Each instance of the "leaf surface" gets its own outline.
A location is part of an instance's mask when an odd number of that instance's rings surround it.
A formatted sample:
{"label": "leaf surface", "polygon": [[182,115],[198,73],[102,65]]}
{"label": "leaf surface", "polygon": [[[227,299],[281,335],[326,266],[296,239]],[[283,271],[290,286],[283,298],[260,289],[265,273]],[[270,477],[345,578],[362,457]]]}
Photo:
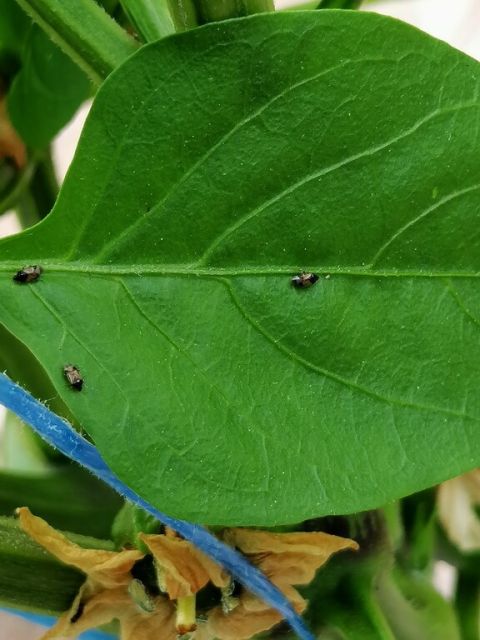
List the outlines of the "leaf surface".
{"label": "leaf surface", "polygon": [[[118,475],[145,498],[169,514],[211,524],[275,525],[330,513],[345,513],[375,507],[480,464],[480,401],[476,386],[480,373],[479,304],[480,245],[479,64],[405,24],[371,14],[323,11],[264,15],[207,26],[145,46],[108,79],[97,96],[74,161],[54,210],[41,224],[1,243],[0,322],[30,349],[52,379],[55,388]],[[26,287],[12,283],[11,273],[26,264],[42,264],[42,279]],[[67,363],[78,365],[86,382],[80,394],[68,388],[61,369]],[[289,279],[304,268],[322,277],[311,289],[296,290]]]}

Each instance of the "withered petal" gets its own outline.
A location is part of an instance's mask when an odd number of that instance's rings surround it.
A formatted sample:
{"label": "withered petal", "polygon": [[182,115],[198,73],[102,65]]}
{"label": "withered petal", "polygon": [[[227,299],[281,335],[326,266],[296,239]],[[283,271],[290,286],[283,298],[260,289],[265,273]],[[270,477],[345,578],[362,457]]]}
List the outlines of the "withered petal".
{"label": "withered petal", "polygon": [[120,622],[121,628],[121,640],[176,640],[177,636],[175,625],[175,610],[173,604],[164,598],[160,597],[155,599],[155,611],[152,613],[147,613],[136,611],[121,618]]}
{"label": "withered petal", "polygon": [[219,588],[226,586],[229,582],[229,577],[220,566],[203,553],[197,549],[189,542],[185,540],[160,534],[140,534],[140,538],[148,547],[157,563],[163,571],[162,579],[166,591],[171,599],[194,595],[210,581]]}
{"label": "withered petal", "polygon": [[4,98],[0,100],[0,159],[5,158],[11,158],[19,169],[23,168],[26,163],[26,149],[25,145],[13,127],[9,118],[6,106],[6,101]]}
{"label": "withered petal", "polygon": [[130,570],[137,561],[144,557],[144,554],[137,550],[112,551],[93,549],[85,549],[67,539],[64,535],[49,525],[41,518],[33,515],[26,506],[16,510],[21,528],[33,539],[50,553],[63,562],[81,570],[100,588],[112,588],[123,585],[127,585],[131,579]]}
{"label": "withered petal", "polygon": [[266,608],[260,611],[249,611],[241,604],[229,613],[225,614],[220,607],[215,608],[210,614],[206,623],[200,626],[197,631],[196,640],[209,640],[215,638],[219,640],[245,640],[259,633],[267,630],[271,628],[282,620],[281,614],[270,608]]}
{"label": "withered petal", "polygon": [[[316,572],[334,553],[346,549],[358,550],[358,544],[352,540],[320,532],[277,533],[241,528],[233,528],[224,530],[223,537],[227,543],[237,548],[250,558],[284,594],[300,614],[308,604],[293,585],[308,584],[313,578]],[[206,624],[199,629],[196,640],[210,640],[215,637],[221,640],[242,640],[269,629],[282,620],[281,616],[256,596],[247,591],[243,591],[240,596],[240,604],[232,611],[226,614],[219,606],[210,612]]]}
{"label": "withered petal", "polygon": [[75,638],[84,631],[95,628],[125,615],[125,611],[133,610],[132,604],[125,589],[120,588],[103,591],[95,595],[81,605],[83,596],[82,591],[78,594],[69,610],[62,615],[54,626],[40,640],[51,640],[55,638]]}
{"label": "withered petal", "polygon": [[[292,604],[298,613],[302,613],[305,609],[308,603],[292,585],[283,584],[281,585],[276,585]],[[240,596],[240,602],[247,611],[257,612],[271,608],[265,603],[265,602],[250,592],[244,590]]]}
{"label": "withered petal", "polygon": [[230,545],[239,548],[244,554],[279,554],[290,553],[329,556],[338,550],[346,548],[358,549],[358,544],[353,540],[322,532],[302,532],[280,533],[244,528],[231,528],[224,531],[224,538]]}
{"label": "withered petal", "polygon": [[238,548],[244,553],[278,586],[308,584],[313,578],[316,572],[334,553],[347,549],[358,550],[358,544],[353,540],[321,532],[274,533],[249,529],[233,528],[225,530],[224,538],[227,543]]}

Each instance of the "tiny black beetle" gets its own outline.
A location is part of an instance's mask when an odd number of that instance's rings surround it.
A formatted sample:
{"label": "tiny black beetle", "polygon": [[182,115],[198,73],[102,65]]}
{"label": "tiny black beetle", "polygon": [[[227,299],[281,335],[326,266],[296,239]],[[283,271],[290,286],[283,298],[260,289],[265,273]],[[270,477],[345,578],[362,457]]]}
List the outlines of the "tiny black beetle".
{"label": "tiny black beetle", "polygon": [[77,391],[81,391],[83,386],[84,381],[81,375],[79,370],[77,366],[71,365],[65,365],[63,368],[64,374],[71,387]]}
{"label": "tiny black beetle", "polygon": [[34,282],[39,279],[42,272],[41,266],[33,265],[31,266],[27,266],[17,272],[13,277],[13,281],[20,283],[29,283]]}
{"label": "tiny black beetle", "polygon": [[319,280],[319,276],[313,273],[307,272],[303,272],[298,275],[294,276],[291,281],[292,285],[297,288],[307,288],[315,284]]}

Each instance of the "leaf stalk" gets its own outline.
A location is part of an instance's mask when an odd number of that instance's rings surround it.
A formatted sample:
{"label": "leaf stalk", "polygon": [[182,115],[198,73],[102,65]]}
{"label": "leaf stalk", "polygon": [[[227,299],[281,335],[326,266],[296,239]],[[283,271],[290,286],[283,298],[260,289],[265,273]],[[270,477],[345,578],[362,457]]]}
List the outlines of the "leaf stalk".
{"label": "leaf stalk", "polygon": [[78,0],[74,2],[62,0],[17,0],[18,3],[62,50],[85,71],[94,84],[98,85],[130,55],[136,51],[138,44],[93,0]]}

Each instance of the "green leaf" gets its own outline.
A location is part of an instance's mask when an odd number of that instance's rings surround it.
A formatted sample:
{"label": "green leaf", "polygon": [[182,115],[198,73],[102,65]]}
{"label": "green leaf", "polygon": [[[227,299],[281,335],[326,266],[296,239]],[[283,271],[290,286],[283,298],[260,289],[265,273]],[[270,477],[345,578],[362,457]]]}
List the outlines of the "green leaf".
{"label": "green leaf", "polygon": [[27,34],[29,30],[29,19],[14,0],[0,0],[0,14],[2,18],[0,21],[0,67],[3,75],[5,71],[4,64],[8,56],[19,57]]}
{"label": "green leaf", "polygon": [[121,506],[121,499],[111,489],[83,470],[73,465],[59,466],[44,474],[22,474],[0,471],[0,515],[11,515],[17,507],[28,506],[34,514],[46,519],[49,524],[57,528],[95,537],[109,538],[111,526],[117,511]]}
{"label": "green leaf", "polygon": [[91,85],[83,71],[49,39],[38,26],[33,25],[24,49],[22,68],[15,78],[8,94],[8,109],[13,124],[23,139],[31,148],[44,148],[59,130],[70,120],[79,106],[88,96],[91,90]]}
{"label": "green leaf", "polygon": [[121,549],[129,545],[135,546],[139,548],[145,553],[149,553],[148,549],[144,543],[137,538],[140,533],[159,533],[162,527],[161,523],[152,516],[143,510],[126,501],[118,512],[113,522],[112,529],[112,537],[117,548]]}
{"label": "green leaf", "polygon": [[25,345],[18,340],[0,324],[0,370],[9,372],[13,379],[36,396],[44,399],[48,399],[48,405],[51,410],[62,415],[72,421],[73,417],[69,412],[61,398],[57,395],[54,387],[42,367]]}
{"label": "green leaf", "polygon": [[[371,14],[323,11],[269,14],[207,26],[145,46],[108,79],[98,94],[70,171],[53,212],[39,225],[1,243],[0,321],[31,350],[50,377],[58,393],[91,436],[114,472],[145,498],[169,514],[212,524],[285,524],[320,515],[361,511],[433,484],[480,464],[478,379],[480,374],[478,279],[480,269],[479,99],[480,67],[474,60],[402,23]],[[10,279],[17,268],[40,263],[45,270],[39,282],[21,286]],[[68,362],[79,367],[86,383],[80,394],[68,387],[61,368]],[[322,276],[312,288],[301,290],[291,287],[290,278],[304,268]]]}

